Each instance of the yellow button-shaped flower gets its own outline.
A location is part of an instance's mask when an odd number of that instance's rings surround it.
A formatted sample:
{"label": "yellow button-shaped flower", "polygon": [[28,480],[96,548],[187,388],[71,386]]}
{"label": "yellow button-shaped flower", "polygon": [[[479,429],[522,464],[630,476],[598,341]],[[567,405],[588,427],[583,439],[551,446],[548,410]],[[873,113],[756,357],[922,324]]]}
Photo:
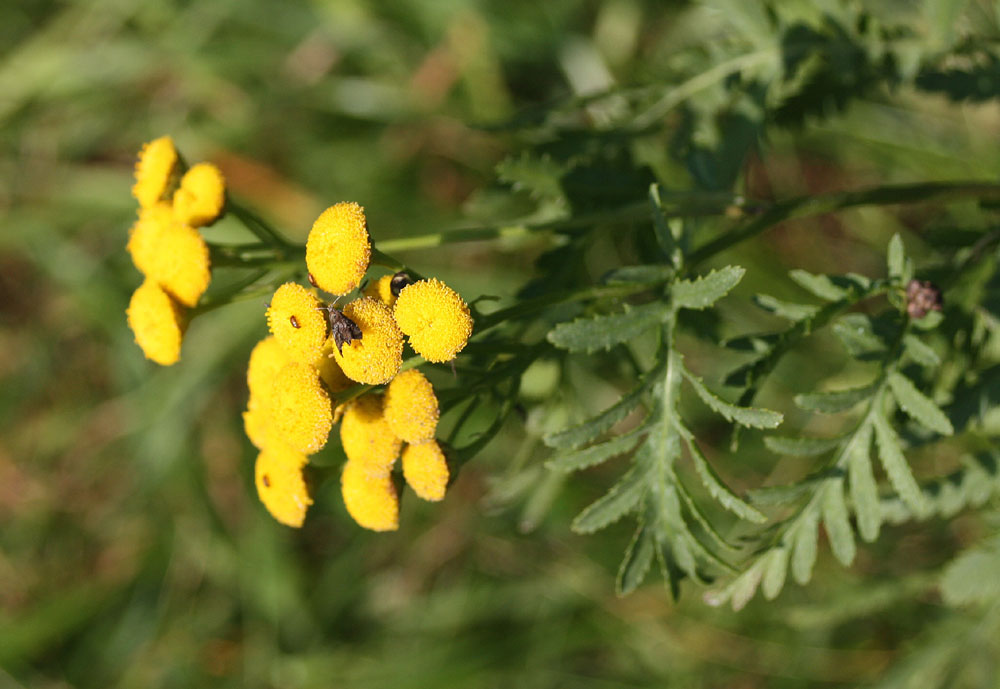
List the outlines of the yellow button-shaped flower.
{"label": "yellow button-shaped flower", "polygon": [[271,400],[271,411],[275,429],[281,441],[296,450],[305,454],[314,454],[326,444],[332,425],[332,408],[330,399],[321,382],[318,371],[310,365],[291,361],[279,371],[275,380]]}
{"label": "yellow button-shaped flower", "polygon": [[325,210],[316,220],[307,239],[306,248],[306,265],[315,282],[321,289],[336,295],[345,295],[358,287],[368,268],[371,256],[371,247],[364,210],[359,204],[346,202],[337,204]]}
{"label": "yellow button-shaped flower", "polygon": [[347,377],[342,370],[334,357],[332,353],[335,346],[332,338],[328,338],[324,344],[319,361],[316,365],[322,379],[331,393],[337,393],[347,389],[356,383]]}
{"label": "yellow button-shaped flower", "polygon": [[341,420],[340,433],[341,442],[346,456],[354,463],[365,468],[373,475],[388,473],[400,452],[403,443],[392,431],[384,416],[382,396],[367,393],[348,404]]}
{"label": "yellow button-shaped flower", "polygon": [[432,278],[413,283],[402,289],[394,305],[394,316],[399,327],[409,338],[409,342],[414,351],[429,361],[438,363],[450,361],[463,349],[472,333],[473,323],[469,307],[457,293],[440,280]]}
{"label": "yellow button-shaped flower", "polygon": [[298,528],[302,526],[308,508],[313,502],[309,494],[303,474],[303,469],[307,461],[307,457],[279,443],[265,449],[258,455],[255,466],[255,482],[259,497],[266,508],[277,521],[288,526]]}
{"label": "yellow button-shaped flower", "polygon": [[384,405],[385,417],[394,434],[407,443],[422,443],[433,439],[439,418],[439,406],[432,385],[418,369],[411,369],[400,373],[391,381],[386,391]]}
{"label": "yellow button-shaped flower", "polygon": [[158,261],[149,275],[157,280],[162,287],[184,305],[194,307],[209,285],[211,277],[209,251],[206,243],[196,229],[179,223],[174,223],[160,235]]}
{"label": "yellow button-shaped flower", "polygon": [[127,248],[137,269],[146,276],[152,276],[161,262],[161,238],[163,233],[174,224],[175,220],[171,206],[166,202],[157,202],[149,207],[140,209],[139,217],[130,230]]}
{"label": "yellow button-shaped flower", "polygon": [[363,295],[377,299],[381,301],[390,308],[392,308],[396,299],[396,295],[392,291],[392,281],[394,276],[392,274],[383,276],[376,280],[371,281],[363,290]]}
{"label": "yellow button-shaped flower", "polygon": [[179,171],[179,157],[171,137],[165,136],[144,144],[139,154],[135,169],[135,183],[131,191],[142,207],[149,208],[167,196],[175,181],[176,175]]}
{"label": "yellow button-shaped flower", "polygon": [[349,515],[362,527],[375,531],[393,531],[398,529],[399,501],[390,473],[377,476],[373,476],[361,465],[353,461],[349,461],[345,464],[341,478],[343,499]]}
{"label": "yellow button-shaped flower", "polygon": [[244,429],[247,436],[254,446],[262,450],[273,444],[271,439],[274,435],[273,424],[269,406],[255,400],[251,397],[248,403],[247,410],[243,412]]}
{"label": "yellow button-shaped flower", "polygon": [[341,353],[335,346],[332,352],[341,369],[350,379],[360,383],[375,385],[388,383],[398,372],[402,362],[403,336],[388,307],[379,300],[368,297],[363,297],[346,305],[342,313],[357,325],[362,333],[362,338],[343,345]]}
{"label": "yellow button-shaped flower", "polygon": [[407,445],[402,454],[402,465],[404,477],[407,483],[420,498],[429,501],[439,501],[444,498],[449,477],[449,471],[445,456],[437,442],[433,440],[421,444]]}
{"label": "yellow button-shaped flower", "polygon": [[311,291],[293,281],[280,286],[273,295],[266,313],[269,329],[291,359],[302,363],[315,364],[319,362],[327,336],[327,321],[320,301]]}
{"label": "yellow button-shaped flower", "polygon": [[284,349],[273,336],[268,336],[256,344],[250,354],[247,372],[247,382],[251,401],[269,402],[273,392],[274,381],[282,368],[291,361]]}
{"label": "yellow button-shaped flower", "polygon": [[216,166],[209,163],[199,163],[190,168],[181,178],[179,187],[175,192],[173,198],[173,211],[180,222],[196,227],[210,224],[218,218],[225,204],[225,183],[222,173]]}
{"label": "yellow button-shaped flower", "polygon": [[152,280],[147,279],[134,291],[126,312],[129,326],[133,332],[137,343],[147,358],[161,365],[172,365],[179,359],[182,339],[186,325],[183,308]]}

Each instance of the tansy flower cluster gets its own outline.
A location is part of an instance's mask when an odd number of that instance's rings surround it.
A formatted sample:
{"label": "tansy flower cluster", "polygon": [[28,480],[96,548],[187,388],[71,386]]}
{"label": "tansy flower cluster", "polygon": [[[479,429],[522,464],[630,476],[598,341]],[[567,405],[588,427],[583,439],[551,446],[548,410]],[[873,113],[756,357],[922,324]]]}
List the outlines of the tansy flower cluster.
{"label": "tansy flower cluster", "polygon": [[[249,401],[244,417],[246,434],[257,448],[256,485],[261,502],[280,523],[300,527],[312,502],[303,473],[310,456],[324,447],[335,423],[340,423],[339,437],[347,460],[341,474],[342,495],[348,513],[362,527],[376,531],[396,530],[399,522],[399,497],[392,470],[400,458],[403,479],[422,500],[441,501],[450,476],[445,454],[435,437],[439,414],[439,404],[430,381],[415,367],[402,371],[404,340],[428,362],[450,362],[464,347],[474,327],[469,306],[455,291],[437,279],[411,281],[405,273],[385,276],[362,285],[373,253],[363,208],[356,203],[339,203],[327,209],[316,220],[306,242],[305,258],[312,289],[293,282],[282,284],[272,296],[266,314],[270,335],[252,350],[248,370]],[[340,307],[320,301],[319,290],[341,297],[360,290],[361,294]],[[357,395],[356,384],[374,388]],[[343,392],[348,401],[339,404],[337,394]]]}
{"label": "tansy flower cluster", "polygon": [[138,218],[130,231],[127,247],[134,263],[145,279],[132,295],[127,311],[127,318],[136,340],[147,358],[164,366],[171,365],[179,359],[182,339],[187,323],[186,310],[196,305],[210,283],[211,273],[208,247],[197,228],[215,221],[222,212],[225,199],[225,185],[220,171],[209,163],[200,163],[186,170],[170,137],[161,137],[142,146],[135,168],[135,183],[131,191],[139,203]]}

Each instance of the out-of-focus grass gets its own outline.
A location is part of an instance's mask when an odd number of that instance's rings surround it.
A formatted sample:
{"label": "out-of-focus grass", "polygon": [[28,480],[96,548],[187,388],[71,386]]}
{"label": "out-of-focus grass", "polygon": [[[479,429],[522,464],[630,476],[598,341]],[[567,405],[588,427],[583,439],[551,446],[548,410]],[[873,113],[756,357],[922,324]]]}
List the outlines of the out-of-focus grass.
{"label": "out-of-focus grass", "polygon": [[[123,321],[127,297],[140,279],[122,249],[135,206],[129,194],[132,159],[141,141],[169,132],[190,159],[212,159],[224,169],[232,191],[300,239],[325,204],[354,199],[366,205],[375,239],[455,226],[474,191],[487,185],[509,142],[468,124],[493,121],[570,91],[575,44],[589,47],[624,84],[652,71],[670,41],[682,42],[671,8],[628,0],[533,2],[176,2],[79,0],[0,4],[0,687],[433,687],[805,686],[820,680],[851,685],[878,676],[916,622],[935,615],[933,605],[885,602],[891,613],[844,625],[804,624],[832,611],[797,608],[893,572],[877,560],[881,548],[904,549],[929,567],[943,560],[937,549],[973,522],[889,534],[850,570],[833,567],[807,589],[789,588],[778,605],[755,602],[739,615],[707,608],[691,592],[677,605],[655,584],[622,601],[613,596],[613,571],[627,527],[591,539],[570,535],[567,523],[606,477],[570,481],[532,532],[521,531],[536,515],[484,498],[512,455],[543,456],[514,428],[468,466],[441,506],[404,499],[400,533],[376,536],[358,529],[344,514],[335,477],[316,486],[316,503],[301,533],[276,525],[257,503],[251,480],[254,453],[242,435],[243,375],[249,349],[264,332],[261,302],[229,306],[192,325],[180,365],[160,371],[143,359]],[[873,181],[984,176],[995,171],[997,119],[983,110],[902,98],[898,108],[869,103],[804,134],[777,136],[751,176],[777,197]],[[851,214],[811,229],[845,237],[838,254],[802,234],[785,233],[743,252],[750,287],[768,285],[792,265],[814,270],[875,270],[883,241],[899,226],[895,214],[857,210],[877,235],[851,231]],[[536,246],[489,243],[413,254],[422,271],[444,276],[466,294],[508,294],[528,276]],[[810,361],[792,358],[782,380],[815,379]]]}

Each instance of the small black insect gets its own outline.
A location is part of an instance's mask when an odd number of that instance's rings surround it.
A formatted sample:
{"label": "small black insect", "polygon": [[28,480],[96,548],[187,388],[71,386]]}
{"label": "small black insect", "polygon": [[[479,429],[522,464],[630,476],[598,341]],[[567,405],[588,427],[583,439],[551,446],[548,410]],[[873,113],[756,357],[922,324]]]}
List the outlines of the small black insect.
{"label": "small black insect", "polygon": [[398,297],[401,291],[408,285],[412,284],[412,280],[406,272],[401,271],[394,274],[390,282],[390,290],[394,296]]}
{"label": "small black insect", "polygon": [[300,329],[300,325],[295,315],[290,315],[289,320],[294,329]]}
{"label": "small black insect", "polygon": [[342,355],[342,348],[344,344],[350,345],[353,341],[362,339],[362,332],[358,325],[336,308],[333,303],[324,307],[320,307],[326,314],[330,333],[338,350]]}

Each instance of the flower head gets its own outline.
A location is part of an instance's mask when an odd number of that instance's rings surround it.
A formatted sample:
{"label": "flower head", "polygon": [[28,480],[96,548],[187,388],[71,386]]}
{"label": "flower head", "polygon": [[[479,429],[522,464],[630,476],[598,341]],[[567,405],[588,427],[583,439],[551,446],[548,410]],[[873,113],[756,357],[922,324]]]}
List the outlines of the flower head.
{"label": "flower head", "polygon": [[402,442],[392,431],[384,416],[382,396],[367,394],[352,401],[346,408],[341,419],[340,436],[344,451],[349,460],[360,466],[373,475],[387,474],[400,453]]}
{"label": "flower head", "polygon": [[376,280],[370,282],[363,291],[363,295],[377,299],[384,303],[387,307],[392,308],[396,299],[396,295],[392,292],[392,281],[394,276],[392,274],[383,276]]}
{"label": "flower head", "polygon": [[186,324],[182,308],[155,282],[147,278],[134,292],[126,312],[129,325],[146,358],[164,366],[171,365],[179,359],[182,339]]}
{"label": "flower head", "polygon": [[394,434],[407,443],[422,443],[433,439],[439,417],[439,405],[431,384],[418,369],[410,369],[399,374],[393,379],[386,390],[384,408],[385,418]]}
{"label": "flower head", "polygon": [[438,363],[452,360],[464,347],[472,332],[473,323],[468,305],[456,292],[439,280],[433,278],[412,283],[401,290],[395,304],[394,313],[396,321],[403,333],[409,336],[409,343],[415,351],[429,361]]}
{"label": "flower head", "polygon": [[344,295],[357,288],[369,265],[371,254],[371,247],[364,210],[359,204],[346,202],[334,205],[324,211],[314,223],[306,243],[306,264],[317,285],[322,289],[336,295]]}
{"label": "flower head", "polygon": [[165,197],[174,182],[174,178],[179,170],[179,157],[171,137],[165,136],[144,144],[139,154],[135,169],[135,183],[131,191],[142,207],[149,208]]}
{"label": "flower head", "polygon": [[271,439],[273,434],[273,423],[268,405],[259,402],[251,398],[248,404],[247,410],[243,412],[244,430],[253,445],[261,450],[273,444]]}
{"label": "flower head", "polygon": [[222,211],[225,201],[225,183],[221,172],[216,166],[209,163],[199,163],[190,168],[181,178],[179,187],[175,192],[173,198],[173,211],[180,222],[196,227],[212,223]]}
{"label": "flower head", "polygon": [[363,466],[353,461],[349,461],[345,464],[341,478],[342,493],[346,509],[352,518],[362,527],[375,531],[393,531],[398,529],[399,503],[395,487],[389,473],[373,477]]}
{"label": "flower head", "polygon": [[362,338],[343,345],[342,350],[332,349],[333,355],[343,371],[350,379],[360,383],[375,385],[389,383],[399,370],[402,360],[402,334],[387,306],[374,298],[363,297],[346,305],[342,313],[357,325],[362,333]]}
{"label": "flower head", "polygon": [[257,458],[255,468],[255,484],[261,501],[274,518],[280,523],[297,528],[302,526],[307,509],[312,503],[303,475],[303,468],[307,461],[306,456],[279,443],[261,451]]}
{"label": "flower head", "polygon": [[274,381],[283,367],[291,361],[284,349],[273,336],[268,336],[256,344],[250,354],[247,372],[247,382],[251,400],[270,400],[273,390]]}
{"label": "flower head", "polygon": [[137,269],[147,277],[155,274],[162,260],[160,247],[162,234],[170,228],[175,222],[172,209],[169,203],[161,201],[140,209],[138,218],[130,230],[127,248]]}
{"label": "flower head", "polygon": [[316,366],[320,374],[321,378],[331,393],[337,393],[347,389],[355,384],[353,380],[349,379],[344,373],[337,362],[332,353],[335,348],[333,338],[327,338],[323,346],[322,353]]}
{"label": "flower head", "polygon": [[184,305],[193,307],[207,288],[211,278],[209,252],[207,245],[196,229],[176,222],[160,233],[157,262],[148,276],[156,279],[162,287]]}
{"label": "flower head", "polygon": [[449,471],[445,456],[437,442],[433,440],[424,443],[407,445],[402,454],[402,465],[404,477],[407,483],[420,498],[429,501],[439,501],[443,499],[449,478]]}
{"label": "flower head", "polygon": [[280,286],[274,294],[266,313],[268,324],[271,332],[292,360],[310,364],[316,364],[321,357],[324,343],[327,337],[327,321],[321,309],[321,303],[315,295],[304,287],[296,283],[289,282]]}
{"label": "flower head", "polygon": [[310,365],[292,361],[285,365],[278,373],[273,384],[271,411],[275,429],[283,442],[298,451],[307,454],[315,453],[326,444],[332,425],[332,408],[330,399],[321,382],[318,371]]}

